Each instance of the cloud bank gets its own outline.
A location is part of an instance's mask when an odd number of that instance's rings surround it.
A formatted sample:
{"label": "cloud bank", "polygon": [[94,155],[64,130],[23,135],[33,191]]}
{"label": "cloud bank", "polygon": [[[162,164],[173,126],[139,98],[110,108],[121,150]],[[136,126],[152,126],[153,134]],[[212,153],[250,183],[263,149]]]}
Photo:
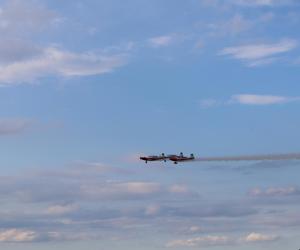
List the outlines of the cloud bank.
{"label": "cloud bank", "polygon": [[221,236],[211,235],[199,237],[191,238],[183,240],[177,240],[171,241],[166,244],[166,247],[172,248],[181,247],[191,247],[195,248],[219,246],[232,245],[240,245],[244,243],[249,243],[270,242],[279,239],[279,237],[275,235],[269,235],[257,233],[253,232],[244,237],[240,238],[234,238],[222,235]]}

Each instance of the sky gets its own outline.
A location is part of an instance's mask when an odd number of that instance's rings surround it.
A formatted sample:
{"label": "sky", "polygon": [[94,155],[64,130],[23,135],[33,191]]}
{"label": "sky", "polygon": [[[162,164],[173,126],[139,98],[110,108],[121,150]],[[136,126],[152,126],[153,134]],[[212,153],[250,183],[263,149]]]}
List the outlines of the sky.
{"label": "sky", "polygon": [[300,210],[299,160],[236,162],[189,162],[176,165],[170,162],[145,163],[139,160],[140,155],[192,153],[197,157],[214,157],[265,154],[300,153],[300,118],[297,114],[300,107],[300,32],[300,4],[298,0],[129,0],[125,1],[117,0],[0,0],[0,179],[0,247],[9,250],[63,250],[100,249],[121,250],[206,249],[221,250],[300,249]]}

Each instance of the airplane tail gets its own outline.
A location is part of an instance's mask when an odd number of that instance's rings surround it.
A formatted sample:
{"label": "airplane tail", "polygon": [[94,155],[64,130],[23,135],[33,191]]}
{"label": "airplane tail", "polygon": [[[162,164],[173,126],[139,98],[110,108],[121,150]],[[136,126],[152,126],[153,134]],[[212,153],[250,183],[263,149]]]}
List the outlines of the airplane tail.
{"label": "airplane tail", "polygon": [[[165,157],[165,154],[164,153],[160,154],[163,156],[161,157]],[[166,158],[164,158],[163,161],[166,162]]]}

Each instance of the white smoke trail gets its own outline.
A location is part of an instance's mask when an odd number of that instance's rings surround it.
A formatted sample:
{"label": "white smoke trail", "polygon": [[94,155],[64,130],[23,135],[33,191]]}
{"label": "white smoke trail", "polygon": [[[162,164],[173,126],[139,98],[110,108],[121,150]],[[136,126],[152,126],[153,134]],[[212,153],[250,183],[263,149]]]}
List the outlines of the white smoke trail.
{"label": "white smoke trail", "polygon": [[209,162],[212,161],[265,161],[269,160],[270,161],[274,161],[279,160],[277,161],[284,160],[300,160],[300,153],[291,153],[287,154],[276,154],[256,155],[252,155],[236,156],[216,157],[205,157],[195,158],[195,161]]}

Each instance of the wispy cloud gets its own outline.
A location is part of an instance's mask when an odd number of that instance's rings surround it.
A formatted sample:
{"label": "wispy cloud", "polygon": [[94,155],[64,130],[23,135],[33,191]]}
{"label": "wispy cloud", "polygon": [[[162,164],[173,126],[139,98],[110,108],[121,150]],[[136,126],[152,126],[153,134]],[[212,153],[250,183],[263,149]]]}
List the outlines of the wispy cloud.
{"label": "wispy cloud", "polygon": [[248,20],[247,20],[241,15],[236,15],[229,20],[229,21],[224,24],[223,29],[228,32],[228,31],[233,34],[235,34],[239,33],[248,29],[252,26],[252,22]]}
{"label": "wispy cloud", "polygon": [[234,245],[246,243],[270,242],[280,239],[279,238],[279,236],[275,235],[269,235],[252,232],[244,237],[240,238],[232,238],[227,236],[221,235],[212,235],[197,237],[186,239],[174,240],[167,243],[166,246],[167,247],[171,248],[176,247],[206,247],[215,246]]}
{"label": "wispy cloud", "polygon": [[142,198],[149,197],[153,195],[160,195],[163,191],[163,187],[159,183],[141,182],[123,182],[119,183],[109,183],[95,186],[95,184],[91,185],[87,183],[81,185],[79,195],[92,200],[97,199],[107,199],[111,200],[116,199],[116,200],[137,199]]}
{"label": "wispy cloud", "polygon": [[61,215],[76,211],[77,209],[78,211],[78,206],[75,204],[57,204],[59,205],[54,205],[50,206],[46,209],[45,213],[51,215]]}
{"label": "wispy cloud", "polygon": [[168,47],[172,45],[180,43],[186,39],[187,39],[186,35],[182,34],[174,33],[170,33],[172,34],[168,34],[154,37],[149,38],[147,41],[148,46],[152,47],[153,48],[157,48]]}
{"label": "wispy cloud", "polygon": [[3,135],[13,135],[22,133],[26,131],[33,125],[34,121],[29,119],[25,119],[17,118],[13,119],[11,118],[9,119],[0,119],[0,136]]}
{"label": "wispy cloud", "polygon": [[215,107],[221,104],[222,105],[223,103],[217,100],[212,98],[207,98],[209,99],[203,99],[199,101],[200,107],[204,108],[208,108]]}
{"label": "wispy cloud", "polygon": [[[103,176],[122,176],[126,177],[128,173],[122,169],[117,168],[95,163],[91,164],[86,163],[59,171],[51,171],[35,172],[32,176],[22,178],[16,186],[14,180],[2,183],[2,187],[10,194],[17,197],[20,201],[32,203],[37,203],[50,202],[52,205],[46,208],[49,213],[61,213],[75,209],[72,202],[67,201],[87,201],[91,202],[98,201],[99,199],[108,201],[127,200],[136,200],[157,197],[169,197],[182,198],[195,195],[187,186],[183,185],[175,184],[167,186],[161,184],[157,182],[137,181],[108,181],[102,180]],[[40,180],[44,182],[50,182],[44,188],[40,188],[42,184]],[[25,183],[30,183],[30,185],[24,185],[21,191],[20,187]]]}
{"label": "wispy cloud", "polygon": [[226,4],[229,5],[234,5],[244,7],[263,7],[261,6],[270,7],[276,7],[274,6],[288,5],[294,4],[298,3],[294,0],[205,0],[204,3],[205,5],[217,7],[218,6],[222,6]]}
{"label": "wispy cloud", "polygon": [[287,97],[283,96],[265,95],[243,94],[239,94],[241,95],[234,95],[230,98],[229,103],[237,103],[247,105],[264,105],[281,104],[291,102],[300,101],[300,97]]}
{"label": "wispy cloud", "polygon": [[264,190],[259,188],[255,188],[251,190],[250,189],[249,195],[255,197],[282,197],[287,196],[300,195],[300,189],[296,187],[287,187],[283,188],[279,187],[280,188],[269,188]]}
{"label": "wispy cloud", "polygon": [[235,14],[234,16],[228,19],[215,23],[211,23],[206,26],[209,30],[209,35],[212,36],[217,36],[215,37],[221,36],[236,35],[248,30],[252,27],[253,27],[256,21],[249,20],[244,17],[243,15],[239,14]]}
{"label": "wispy cloud", "polygon": [[229,56],[236,59],[241,60],[249,66],[256,66],[264,64],[270,64],[276,59],[273,57],[290,51],[296,48],[298,44],[296,40],[287,39],[281,41],[277,43],[269,44],[251,44],[233,47],[228,47],[223,49],[218,55]]}
{"label": "wispy cloud", "polygon": [[[156,217],[161,220],[160,225],[164,224],[165,220],[181,218],[188,222],[192,217],[193,223],[210,218],[222,220],[224,218],[245,218],[256,215],[258,211],[252,207],[234,203],[225,203],[202,202],[198,192],[192,192],[188,186],[174,182],[167,184],[143,180],[141,175],[135,176],[105,165],[93,163],[84,165],[77,165],[59,170],[35,171],[19,176],[2,178],[0,184],[0,198],[10,204],[17,202],[18,205],[14,211],[8,212],[3,207],[0,211],[0,215],[2,216],[3,241],[15,240],[14,237],[22,232],[29,232],[22,238],[31,241],[54,241],[76,239],[92,239],[106,232],[116,234],[121,225],[135,227],[140,226],[146,222],[152,226]],[[129,225],[124,225],[122,218],[130,219]],[[200,230],[197,228],[192,228],[193,233]],[[180,201],[184,201],[183,205]]]}
{"label": "wispy cloud", "polygon": [[0,242],[30,242],[34,241],[38,238],[38,234],[34,231],[28,230],[8,229],[10,230],[7,230],[0,232]]}
{"label": "wispy cloud", "polygon": [[268,6],[270,7],[279,5],[283,5],[295,3],[295,1],[293,0],[231,0],[231,3],[238,5],[247,6],[255,7],[256,6]]}
{"label": "wispy cloud", "polygon": [[61,19],[55,11],[50,10],[37,1],[29,0],[25,2],[21,0],[6,0],[1,7],[0,12],[0,30],[2,34],[11,35],[19,37],[27,37],[31,33],[39,32],[48,28],[52,24],[56,24],[54,23]]}
{"label": "wispy cloud", "polygon": [[155,48],[164,47],[168,46],[174,41],[174,37],[171,35],[165,35],[163,36],[153,37],[148,40],[148,41],[150,45],[151,46]]}
{"label": "wispy cloud", "polygon": [[249,0],[251,1],[247,0],[235,0],[233,1],[235,4],[248,5],[267,5],[269,6],[274,4],[274,1],[272,0]]}
{"label": "wispy cloud", "polygon": [[248,105],[260,106],[271,105],[282,104],[296,102],[300,101],[300,97],[277,96],[275,95],[266,95],[246,94],[239,94],[235,95],[232,95],[229,99],[225,100],[220,100],[209,98],[211,99],[206,99],[200,100],[199,105],[203,108],[209,108],[224,105],[231,105],[235,104]]}
{"label": "wispy cloud", "polygon": [[232,240],[226,236],[214,236],[208,235],[210,236],[197,237],[184,240],[177,240],[171,241],[166,244],[166,247],[192,247],[211,246],[216,246],[232,244]]}
{"label": "wispy cloud", "polygon": [[175,217],[186,217],[184,218],[193,217],[203,218],[214,217],[212,218],[223,217],[234,218],[250,216],[255,214],[259,211],[251,207],[235,204],[219,203],[221,204],[210,204],[198,206],[199,205],[180,207],[182,206],[160,206],[160,215],[162,216],[171,215]]}
{"label": "wispy cloud", "polygon": [[111,72],[115,69],[127,63],[126,55],[122,54],[107,55],[95,52],[75,53],[63,50],[53,47],[49,47],[44,49],[43,49],[41,53],[33,58],[28,58],[28,59],[6,64],[0,64],[0,84],[4,86],[15,84],[28,83],[32,83],[41,78],[54,76],[71,77],[81,76],[98,75]]}
{"label": "wispy cloud", "polygon": [[254,232],[246,236],[243,240],[248,243],[260,242],[264,242],[273,241],[279,239],[279,236],[273,235],[267,235],[258,233],[254,233]]}
{"label": "wispy cloud", "polygon": [[51,10],[34,0],[30,0],[25,2],[20,0],[14,0],[10,1],[5,1],[0,8],[0,28],[1,34],[5,36],[0,43],[0,85],[5,86],[26,83],[32,83],[47,77],[72,77],[98,75],[110,72],[119,67],[127,64],[127,54],[128,50],[108,53],[103,49],[101,53],[98,49],[92,51],[76,52],[61,48],[57,45],[53,45],[50,41],[43,45],[36,42],[39,35],[47,30],[47,34],[59,28],[58,23],[63,23],[61,18],[56,11]]}

